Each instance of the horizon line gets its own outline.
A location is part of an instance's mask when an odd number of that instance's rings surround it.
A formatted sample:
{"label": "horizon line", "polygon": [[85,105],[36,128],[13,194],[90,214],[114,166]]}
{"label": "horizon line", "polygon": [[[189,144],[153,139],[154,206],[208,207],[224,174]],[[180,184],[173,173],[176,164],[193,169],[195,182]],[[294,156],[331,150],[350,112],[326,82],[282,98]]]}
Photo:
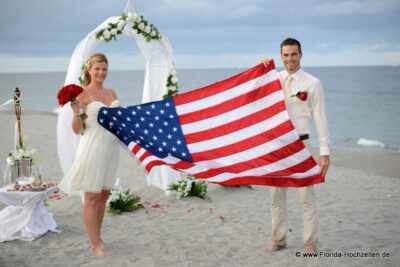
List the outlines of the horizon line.
{"label": "horizon line", "polygon": [[[344,68],[353,67],[351,68],[358,67],[364,68],[373,67],[400,67],[400,65],[392,65],[384,64],[386,65],[381,64],[383,65],[336,65],[306,66],[302,66],[302,68]],[[256,65],[252,66],[247,66],[241,67],[243,66],[235,67],[215,67],[205,68],[207,67],[197,68],[188,67],[184,68],[176,68],[179,74],[179,70],[212,70],[235,69],[247,69],[256,66]],[[67,71],[66,69],[65,71],[59,70],[53,71],[49,71],[43,70],[45,71],[26,71],[18,72],[14,71],[6,72],[0,72],[0,74],[29,74],[50,73],[66,73]],[[109,70],[109,72],[130,71],[145,71],[144,67],[140,69],[139,68],[137,69],[119,69]],[[278,65],[277,68],[281,69],[284,67]]]}

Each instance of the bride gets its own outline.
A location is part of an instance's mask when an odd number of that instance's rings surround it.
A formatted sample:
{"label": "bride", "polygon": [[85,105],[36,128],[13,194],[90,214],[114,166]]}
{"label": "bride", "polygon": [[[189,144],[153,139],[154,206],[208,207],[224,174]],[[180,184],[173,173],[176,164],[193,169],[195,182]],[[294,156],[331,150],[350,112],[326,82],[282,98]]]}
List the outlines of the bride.
{"label": "bride", "polygon": [[[106,205],[111,189],[115,183],[116,172],[119,160],[119,144],[115,137],[97,122],[97,115],[100,108],[104,106],[113,107],[119,107],[120,103],[114,90],[105,88],[103,84],[107,77],[108,71],[108,61],[105,55],[100,53],[96,53],[91,55],[84,65],[84,84],[83,91],[77,98],[77,102],[71,105],[74,114],[72,119],[71,126],[75,134],[79,134],[83,130],[83,134],[80,139],[77,155],[70,170],[63,179],[60,184],[61,190],[68,194],[84,194],[83,213],[83,219],[92,247],[92,253],[96,256],[104,256],[104,244],[101,239],[101,228],[105,212]],[[83,121],[80,115],[84,111],[88,117]]]}

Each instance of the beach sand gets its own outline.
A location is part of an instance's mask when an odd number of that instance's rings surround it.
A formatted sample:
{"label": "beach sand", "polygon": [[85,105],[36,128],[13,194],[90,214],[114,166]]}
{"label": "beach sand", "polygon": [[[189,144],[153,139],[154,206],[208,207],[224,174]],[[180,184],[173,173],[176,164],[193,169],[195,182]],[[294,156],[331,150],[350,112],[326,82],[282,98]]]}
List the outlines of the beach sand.
{"label": "beach sand", "polygon": [[[302,251],[302,219],[296,189],[291,189],[288,194],[289,223],[288,246],[285,250],[268,254],[261,251],[271,240],[271,221],[269,209],[269,187],[255,186],[251,189],[245,188],[228,188],[210,184],[207,191],[211,202],[196,198],[185,198],[177,201],[174,196],[166,196],[162,190],[155,187],[147,186],[144,175],[125,149],[121,149],[121,161],[117,175],[125,185],[141,198],[145,208],[134,212],[115,216],[107,214],[103,224],[103,239],[107,247],[107,256],[102,258],[92,257],[81,214],[81,198],[64,195],[61,200],[50,199],[46,201],[62,233],[48,233],[32,242],[16,241],[0,243],[0,266],[211,266],[393,266],[400,266],[400,208],[400,154],[368,151],[332,150],[332,164],[325,183],[315,186],[318,202],[318,214],[320,226],[320,239],[318,245],[318,257],[312,258],[299,257],[295,254]],[[27,137],[28,147],[36,149],[40,164],[44,166],[43,175],[45,180],[60,180],[62,175],[57,156],[56,139],[57,115],[49,113],[24,111],[22,124],[23,132]],[[0,111],[0,152],[3,161],[0,166],[4,168],[6,155],[13,148],[15,115],[9,111]],[[0,203],[0,210],[6,206]]]}

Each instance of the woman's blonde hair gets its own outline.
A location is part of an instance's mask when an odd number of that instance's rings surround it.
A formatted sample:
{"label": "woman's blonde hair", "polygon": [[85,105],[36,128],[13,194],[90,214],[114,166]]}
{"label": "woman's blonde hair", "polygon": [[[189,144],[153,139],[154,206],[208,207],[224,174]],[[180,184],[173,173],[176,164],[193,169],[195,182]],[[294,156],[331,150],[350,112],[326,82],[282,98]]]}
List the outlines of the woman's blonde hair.
{"label": "woman's blonde hair", "polygon": [[89,71],[93,65],[97,63],[104,62],[108,65],[108,61],[106,56],[104,54],[100,53],[95,53],[93,54],[92,54],[83,66],[84,81],[84,85],[86,85],[90,84],[91,80],[91,78],[89,72]]}

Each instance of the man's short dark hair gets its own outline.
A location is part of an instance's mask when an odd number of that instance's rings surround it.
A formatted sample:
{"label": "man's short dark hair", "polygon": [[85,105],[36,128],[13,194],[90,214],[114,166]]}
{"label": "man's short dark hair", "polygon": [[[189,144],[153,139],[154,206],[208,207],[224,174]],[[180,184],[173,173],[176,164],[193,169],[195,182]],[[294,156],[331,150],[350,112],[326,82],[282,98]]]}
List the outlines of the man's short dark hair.
{"label": "man's short dark hair", "polygon": [[298,46],[299,53],[301,54],[302,52],[301,45],[299,41],[293,38],[288,38],[283,41],[282,42],[280,46],[281,51],[282,53],[282,47],[288,45],[294,45]]}

